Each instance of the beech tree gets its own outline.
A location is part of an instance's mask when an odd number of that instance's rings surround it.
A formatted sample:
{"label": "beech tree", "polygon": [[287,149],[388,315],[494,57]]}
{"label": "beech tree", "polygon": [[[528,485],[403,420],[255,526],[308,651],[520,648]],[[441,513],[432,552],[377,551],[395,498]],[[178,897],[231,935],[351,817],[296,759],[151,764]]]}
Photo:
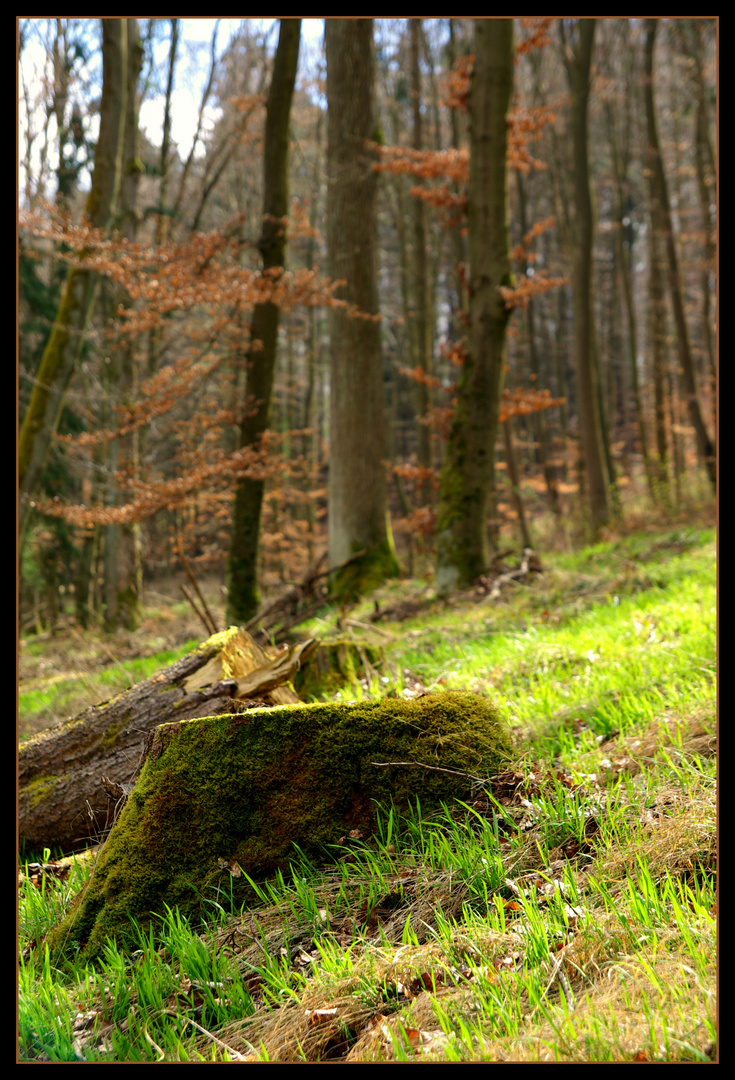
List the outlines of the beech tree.
{"label": "beech tree", "polygon": [[[646,24],[644,20],[559,21],[541,17],[514,20],[513,98],[505,104],[511,258],[489,285],[485,264],[497,254],[484,230],[468,172],[481,160],[479,101],[469,78],[483,79],[473,19],[374,20],[377,68],[372,106],[362,87],[363,59],[349,43],[364,20],[327,20],[329,113],[311,87],[323,78],[315,52],[299,48],[302,76],[291,106],[290,200],[273,231],[289,250],[268,265],[263,214],[268,187],[261,125],[278,33],[250,22],[215,28],[210,44],[194,44],[187,19],[142,21],[147,73],[139,88],[163,106],[163,133],[140,132],[139,152],[123,149],[124,180],[141,184],[135,236],[125,227],[131,213],[118,198],[117,238],[80,224],[93,104],[87,102],[94,20],[21,19],[21,162],[20,367],[22,424],[32,389],[40,401],[40,361],[49,333],[57,334],[60,285],[73,273],[106,276],[75,362],[77,375],[33,498],[35,510],[23,561],[22,625],[42,628],[65,614],[62,587],[74,587],[79,622],[86,607],[128,626],[124,589],[139,578],[139,562],[123,553],[137,530],[143,535],[147,581],[176,570],[179,547],[199,573],[215,573],[230,586],[229,620],[240,621],[257,606],[257,594],[303,578],[329,542],[331,567],[373,545],[387,557],[367,583],[346,581],[345,594],[366,588],[394,566],[385,512],[390,497],[398,540],[411,574],[440,537],[441,559],[451,550],[480,552],[455,581],[472,580],[511,530],[527,541],[534,535],[545,484],[562,533],[590,522],[590,456],[584,442],[590,417],[598,413],[603,494],[616,460],[624,501],[638,492],[648,458],[651,496],[667,487],[677,512],[702,497],[695,457],[705,462],[714,442],[714,83],[717,24],[710,18],[658,23],[654,68],[658,153],[672,203],[669,224],[661,217],[658,181],[646,155]],[[179,142],[176,63],[200,65],[202,96],[192,112],[192,151]],[[231,562],[235,539],[249,536],[253,590],[240,615]],[[270,377],[256,322],[269,309],[278,309],[279,361]],[[685,364],[677,353],[687,336],[696,397],[711,445],[702,458]],[[587,203],[577,162],[579,111],[586,100]],[[261,488],[260,515],[238,509],[241,492]],[[589,66],[570,107],[567,69]],[[579,339],[584,318],[595,330],[581,371]],[[329,123],[333,149],[326,165],[317,144]],[[573,271],[573,285],[548,298],[542,292]],[[473,480],[485,507],[464,513]],[[172,47],[154,71],[153,39]],[[682,310],[672,306],[671,247]],[[245,428],[262,424],[269,394],[269,424],[249,441]],[[503,304],[484,322],[483,305],[499,294]],[[553,31],[567,48],[537,48]],[[493,437],[495,395],[505,438]],[[546,143],[536,163],[527,151],[536,138]],[[531,416],[566,399],[558,415]],[[339,126],[346,160],[335,165]],[[484,474],[476,466],[482,456],[497,459]],[[379,261],[380,273],[372,290],[364,286]],[[335,297],[321,271],[340,283]],[[386,458],[396,482],[385,488]],[[651,211],[655,227],[637,234]],[[246,525],[233,531],[233,513]]]}
{"label": "beech tree", "polygon": [[[57,428],[64,398],[75,371],[98,293],[99,279],[95,271],[82,268],[70,269],[53,329],[46,346],[20,432],[18,452],[19,472],[19,529],[21,550],[32,506],[31,501],[40,481],[52,438]],[[103,84],[100,108],[100,127],[91,186],[86,206],[86,216],[91,225],[104,231],[109,229],[114,216],[120,184],[127,88],[128,25],[125,19],[102,19]]]}
{"label": "beech tree", "polygon": [[369,143],[375,136],[373,28],[372,19],[326,19],[325,28],[327,63],[327,267],[330,280],[345,282],[334,295],[344,306],[330,308],[330,435],[328,543],[330,565],[335,566],[363,550],[366,554],[339,574],[334,588],[348,592],[365,590],[399,572],[387,516],[382,358],[378,307],[377,266],[376,175]]}
{"label": "beech tree", "polygon": [[[105,569],[105,627],[110,630],[120,625],[129,630],[137,629],[141,618],[142,565],[140,525],[137,521],[106,525],[104,541]],[[128,18],[127,86],[124,135],[123,172],[120,189],[118,225],[121,236],[134,241],[137,228],[137,200],[142,168],[138,154],[140,93],[138,85],[143,56],[136,19]],[[130,403],[134,398],[136,386],[136,361],[133,343],[129,340],[123,344],[114,360],[106,368],[108,390],[111,400]],[[138,432],[132,432],[120,438],[113,438],[108,445],[108,505],[115,505],[125,500],[115,480],[121,454],[130,461],[134,476],[138,474]],[[126,291],[112,288],[113,302],[130,308],[131,300]]]}
{"label": "beech tree", "polygon": [[[275,283],[283,271],[286,245],[285,220],[289,211],[288,161],[290,114],[298,60],[301,19],[281,19],[279,39],[268,97],[265,129],[263,218],[259,245],[264,273]],[[243,477],[238,481],[233,509],[232,532],[228,566],[228,588],[227,621],[244,624],[258,609],[260,601],[258,582],[258,559],[264,479]],[[240,448],[256,447],[270,424],[270,406],[275,368],[280,308],[271,301],[255,305],[251,326],[249,351],[246,360],[246,400],[240,425]]]}
{"label": "beech tree", "polygon": [[442,593],[468,584],[489,567],[490,559],[487,519],[490,497],[494,487],[494,456],[503,383],[509,310],[500,290],[511,286],[507,153],[508,149],[508,115],[512,98],[514,58],[512,19],[476,19],[475,24],[475,57],[469,96],[470,139],[468,201],[467,208],[469,243],[469,343],[458,385],[455,410],[442,471],[437,523],[437,587]]}
{"label": "beech tree", "polygon": [[591,530],[593,535],[611,518],[610,487],[613,479],[609,474],[604,450],[594,326],[592,256],[594,233],[594,212],[588,156],[588,106],[595,27],[595,19],[582,18],[565,30],[564,20],[559,21],[564,59],[571,95],[571,123],[573,147],[575,213],[573,219],[574,248],[573,269],[574,344],[579,402],[579,420]]}
{"label": "beech tree", "polygon": [[668,190],[657,132],[653,85],[653,61],[657,24],[657,19],[646,19],[645,71],[644,93],[647,125],[649,174],[654,230],[662,237],[667,259],[669,289],[676,327],[676,346],[687,399],[689,415],[696,434],[696,442],[699,459],[705,468],[712,487],[716,491],[717,481],[716,458],[714,444],[707,430],[700,406],[686,314],[681,289],[681,280],[673,228]]}

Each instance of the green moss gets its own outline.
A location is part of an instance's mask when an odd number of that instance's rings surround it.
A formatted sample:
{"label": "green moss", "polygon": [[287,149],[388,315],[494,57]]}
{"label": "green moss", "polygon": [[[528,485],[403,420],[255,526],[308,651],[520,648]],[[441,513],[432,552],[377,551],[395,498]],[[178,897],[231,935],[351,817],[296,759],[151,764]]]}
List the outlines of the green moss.
{"label": "green moss", "polygon": [[53,792],[60,779],[58,776],[37,776],[24,785],[24,794],[29,800],[31,807],[36,807],[42,804]]}
{"label": "green moss", "polygon": [[357,827],[367,837],[375,823],[375,803],[404,807],[418,799],[424,811],[469,795],[471,776],[491,774],[503,766],[512,753],[508,729],[489,700],[466,692],[428,695],[414,701],[387,700],[349,705],[332,703],[286,706],[163,725],[157,732],[149,758],[98,859],[95,870],[72,914],[47,937],[52,952],[67,943],[78,943],[88,959],[100,953],[109,937],[126,937],[131,918],[144,923],[168,904],[197,919],[202,899],[215,899],[217,886],[233,887],[235,903],[250,902],[244,879],[231,879],[222,864],[234,860],[254,879],[287,867],[296,844],[314,859],[323,858],[325,846],[339,843],[344,834]]}
{"label": "green moss", "polygon": [[[321,643],[317,651],[296,674],[293,681],[294,690],[302,700],[311,701],[332,693],[346,685],[355,684],[364,673],[363,660],[354,641],[334,641]],[[362,643],[360,647],[368,663],[373,666],[378,666],[383,660],[383,650],[378,646]]]}
{"label": "green moss", "polygon": [[112,724],[106,729],[102,744],[103,749],[107,750],[114,746],[120,733],[129,723],[131,715],[130,710],[127,710],[116,722]]}
{"label": "green moss", "polygon": [[[386,544],[369,549],[364,556],[354,561],[335,574],[330,590],[340,599],[353,601],[369,593],[390,578],[400,576],[400,566],[397,560],[390,532],[388,532],[388,540]],[[353,549],[359,550],[360,545],[354,542]]]}

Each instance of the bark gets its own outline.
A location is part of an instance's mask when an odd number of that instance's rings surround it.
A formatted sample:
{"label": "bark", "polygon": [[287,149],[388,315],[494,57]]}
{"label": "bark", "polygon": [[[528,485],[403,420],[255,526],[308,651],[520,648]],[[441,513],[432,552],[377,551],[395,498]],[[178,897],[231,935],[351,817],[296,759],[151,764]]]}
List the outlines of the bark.
{"label": "bark", "polygon": [[354,307],[352,311],[334,307],[330,309],[330,442],[328,540],[330,565],[340,563],[364,548],[365,556],[335,577],[334,591],[348,595],[363,593],[399,571],[388,524],[385,469],[386,449],[383,394],[383,368],[378,317],[376,179],[368,143],[375,135],[373,28],[371,19],[328,19],[325,24],[328,112],[327,187],[327,229],[328,273],[331,279],[346,281],[335,295]]}
{"label": "bark", "polygon": [[656,235],[655,229],[651,229],[649,236],[649,293],[650,335],[654,389],[655,428],[657,452],[656,496],[668,508],[670,504],[666,426],[665,373],[667,369],[666,326],[666,314],[663,287],[663,276],[661,263],[660,240]]}
{"label": "bark", "polygon": [[470,583],[490,566],[490,549],[487,526],[488,509],[494,490],[494,460],[506,351],[506,331],[509,314],[498,288],[511,284],[507,159],[507,114],[511,103],[514,67],[513,24],[511,19],[476,20],[475,24],[475,57],[470,94],[470,167],[468,201],[468,226],[470,259],[469,348],[459,381],[457,402],[442,472],[437,525],[438,538],[437,587],[441,593]]}
{"label": "bark", "polygon": [[[388,173],[386,179],[393,197],[390,207],[398,245],[398,261],[401,296],[402,327],[396,330],[398,337],[395,349],[397,360],[391,367],[390,393],[387,404],[390,420],[386,431],[388,458],[393,464],[400,457],[407,459],[413,451],[406,444],[406,430],[403,419],[405,378],[400,374],[401,360],[406,354],[406,330],[411,327],[411,313],[409,259],[406,223],[408,216],[406,204],[405,177]],[[399,502],[400,516],[406,518],[411,514],[412,506],[402,477],[394,471],[393,480]],[[403,554],[404,566],[409,577],[414,577],[414,538],[410,531],[404,534],[405,546]],[[397,102],[393,98],[390,109],[393,144],[398,145],[400,141],[401,122]],[[396,445],[396,432],[401,433],[400,446]]]}
{"label": "bark", "polygon": [[[534,460],[542,466],[551,511],[558,517],[561,511],[555,468],[549,463],[550,453],[549,427],[543,411],[531,414],[528,418],[534,445]],[[535,305],[532,297],[526,308],[527,344],[531,377],[536,386],[542,385],[540,378],[539,352],[536,338]],[[516,174],[518,195],[519,219],[521,235],[526,236],[529,230],[525,185],[520,170]],[[521,270],[526,273],[528,265],[524,260]],[[524,541],[524,546],[531,546],[529,542]]]}
{"label": "bark", "polygon": [[[141,526],[137,521],[124,524],[106,526],[104,536],[105,568],[105,628],[109,631],[121,626],[132,632],[141,622],[142,565]],[[138,86],[143,56],[136,19],[128,18],[128,48],[127,91],[123,159],[118,227],[121,236],[133,242],[137,232],[137,197],[143,167],[138,156],[139,133],[138,128],[140,99]],[[106,369],[108,391],[113,405],[134,400],[137,380],[135,350],[132,342],[124,338],[120,343],[111,364]],[[135,431],[110,440],[107,474],[110,478],[107,503],[114,506],[124,501],[115,479],[121,454],[131,467],[133,480],[139,478],[139,432]],[[130,307],[132,302],[127,292],[113,289],[115,306]]]}
{"label": "bark", "polygon": [[[123,786],[130,783],[138,767],[147,734],[162,723],[243,710],[243,699],[257,699],[268,704],[297,703],[298,696],[284,683],[296,673],[288,665],[294,650],[271,661],[248,634],[233,628],[209,639],[202,646],[163,671],[109,701],[93,706],[54,730],[29,740],[19,748],[19,838],[29,851],[56,846],[73,851],[100,837],[109,821],[111,809],[102,778]],[[303,658],[303,644],[297,659]],[[277,689],[272,686],[277,676]]]}
{"label": "bark", "polygon": [[657,21],[653,19],[646,19],[646,32],[644,92],[648,143],[648,161],[654,228],[664,239],[668,269],[668,283],[676,329],[677,350],[689,415],[695,431],[698,457],[715,492],[717,484],[715,447],[705,425],[700,406],[683,297],[667,184],[657,130],[653,84],[653,59]]}
{"label": "bark", "polygon": [[[426,207],[423,200],[414,196],[411,207],[413,230],[413,316],[411,322],[413,350],[413,367],[423,369],[429,376],[432,372],[431,339],[429,321],[429,305],[428,259],[426,241]],[[413,136],[413,148],[423,150],[423,129],[421,107],[421,80],[419,60],[419,44],[421,32],[421,18],[409,18],[410,43],[411,101]],[[429,386],[423,381],[416,381],[415,386],[417,417],[417,431],[418,465],[430,470],[432,462],[430,429],[424,421],[431,406],[431,396]],[[431,501],[432,487],[428,478],[417,485],[418,502],[424,506]]]}
{"label": "bark", "polygon": [[506,463],[511,489],[511,497],[517,517],[521,544],[522,548],[531,548],[532,545],[520,490],[520,481],[512,429],[513,420],[510,418],[502,422]]}
{"label": "bark", "polygon": [[[96,302],[99,278],[92,271],[75,267],[70,270],[51,334],[45,348],[19,437],[18,452],[19,486],[19,544],[22,549],[34,495],[39,486],[53,437],[57,429],[67,390],[76,370],[84,345],[86,332]],[[92,226],[105,231],[110,227],[115,212],[120,182],[127,81],[127,21],[123,19],[102,19],[103,85],[100,109],[100,128],[91,187],[84,213]]]}
{"label": "bark", "polygon": [[[460,337],[463,333],[463,324],[461,316],[468,313],[468,297],[466,288],[463,283],[461,270],[467,262],[467,245],[461,218],[451,228],[450,241],[454,268],[454,285],[456,292],[455,322],[457,323],[456,330]],[[451,127],[451,145],[454,150],[459,150],[463,142],[463,118],[459,109],[454,108],[449,110]],[[451,69],[457,57],[454,29],[455,20],[450,18],[448,22],[447,65]],[[459,185],[454,181],[450,188],[454,194],[459,195]]]}
{"label": "bark", "polygon": [[[267,103],[265,132],[263,224],[259,245],[263,270],[277,278],[284,268],[286,248],[286,228],[283,220],[289,213],[288,154],[290,114],[299,52],[301,20],[282,18],[278,45]],[[227,622],[245,623],[259,608],[258,567],[264,480],[243,478],[238,482],[233,510],[232,531],[228,567],[228,593]],[[280,309],[273,302],[255,306],[251,328],[251,349],[246,359],[247,366],[245,415],[240,426],[240,446],[257,448],[270,423],[271,399],[276,363]]]}
{"label": "bark", "polygon": [[[160,177],[158,211],[155,239],[157,247],[164,244],[170,233],[167,211],[170,147],[171,117],[171,103],[179,37],[179,18],[171,18],[171,36],[162,129],[162,140],[159,161],[159,171]],[[162,326],[157,322],[150,333],[148,345],[148,374],[153,375],[158,369],[159,365],[162,337]]]}
{"label": "bark", "polygon": [[560,21],[566,70],[572,99],[570,124],[572,132],[574,172],[574,200],[575,204],[573,280],[574,342],[576,361],[581,442],[584,459],[590,528],[593,535],[611,518],[610,485],[612,480],[606,465],[596,361],[593,307],[593,271],[592,252],[594,233],[594,213],[588,157],[588,105],[595,26],[595,19],[579,19],[575,31],[577,39],[574,46],[567,43],[563,20]]}
{"label": "bark", "polygon": [[624,35],[623,46],[629,57],[625,67],[625,85],[623,89],[623,117],[618,121],[618,111],[608,102],[605,112],[617,198],[616,216],[617,236],[616,252],[620,273],[627,329],[625,337],[629,376],[645,476],[651,494],[655,494],[655,480],[649,451],[637,361],[638,344],[637,321],[634,299],[633,245],[636,233],[630,219],[633,212],[632,187],[628,173],[630,158],[632,131],[631,103],[633,99],[634,60],[626,25],[623,20]]}
{"label": "bark", "polygon": [[716,271],[716,223],[713,211],[716,203],[715,183],[717,174],[714,151],[710,135],[710,112],[705,74],[704,56],[703,25],[699,19],[674,20],[673,25],[693,66],[692,78],[697,103],[695,125],[695,164],[704,236],[703,264],[701,278],[702,312],[702,333],[704,338],[707,364],[702,373],[705,378],[709,375],[712,386],[712,427],[716,432],[717,424],[716,392],[717,372],[715,322],[715,313],[712,309],[713,292],[711,280]]}

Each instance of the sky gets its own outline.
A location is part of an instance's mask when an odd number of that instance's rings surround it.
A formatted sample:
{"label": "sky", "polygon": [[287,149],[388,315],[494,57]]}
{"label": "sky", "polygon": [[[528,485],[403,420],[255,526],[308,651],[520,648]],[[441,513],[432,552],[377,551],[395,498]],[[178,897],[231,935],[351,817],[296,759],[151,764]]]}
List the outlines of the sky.
{"label": "sky", "polygon": [[[203,18],[181,19],[182,40],[192,43],[200,43],[207,48],[201,59],[198,72],[194,80],[188,77],[188,72],[180,71],[174,91],[172,107],[172,137],[177,144],[181,158],[187,158],[194,137],[202,89],[208,68],[209,50],[216,19]],[[160,144],[162,129],[164,100],[160,96],[143,105],[140,120],[141,126],[153,143]],[[320,47],[323,34],[323,19],[302,19],[302,54],[306,45],[316,50]],[[220,22],[217,44],[218,55],[222,52],[242,20],[222,18]],[[275,47],[276,38],[275,19],[256,18],[251,21],[266,32],[270,29]],[[155,57],[162,65],[168,62],[168,40],[160,46],[160,57]],[[208,121],[213,122],[220,118],[220,109],[208,109]]]}
{"label": "sky", "polygon": [[[209,49],[216,20],[208,18],[182,18],[180,26],[180,49],[174,84],[172,111],[172,136],[183,159],[189,155],[195,132],[201,96],[209,65]],[[40,97],[44,70],[48,70],[48,58],[38,35],[29,34],[21,59],[23,76],[33,95]],[[162,94],[143,102],[139,125],[153,143],[161,145],[164,100]],[[307,52],[313,55],[320,49],[323,33],[323,19],[302,19],[302,37],[301,60]],[[25,178],[23,164],[28,119],[19,83],[18,138],[19,184],[24,191]],[[221,18],[217,41],[217,55],[221,54],[242,20]],[[163,71],[168,60],[169,39],[167,35],[156,47],[155,62]],[[276,40],[275,19],[252,19],[264,31],[271,30],[274,47]],[[43,124],[44,118],[37,114],[31,116],[31,126],[37,128]],[[216,122],[220,110],[210,109],[206,118],[211,123]],[[50,134],[52,147],[55,135],[55,122],[52,118]],[[83,173],[80,179],[82,187],[88,187],[89,177]],[[96,116],[91,126],[91,137],[96,138]],[[50,162],[52,169],[57,164],[52,156]],[[195,60],[198,45],[199,57]]]}

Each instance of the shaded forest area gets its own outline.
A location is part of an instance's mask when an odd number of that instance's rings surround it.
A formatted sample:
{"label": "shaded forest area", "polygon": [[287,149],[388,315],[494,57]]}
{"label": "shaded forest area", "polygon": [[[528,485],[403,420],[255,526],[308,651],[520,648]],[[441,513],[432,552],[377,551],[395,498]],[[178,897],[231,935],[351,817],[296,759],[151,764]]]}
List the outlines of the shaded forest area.
{"label": "shaded forest area", "polygon": [[[503,548],[566,546],[652,515],[675,520],[712,512],[716,479],[717,19],[326,19],[324,37],[310,38],[300,20],[206,20],[211,39],[192,36],[192,19],[19,19],[19,464],[21,633],[41,633],[65,622],[135,630],[145,587],[187,566],[222,582],[228,622],[244,625],[271,596],[319,568],[340,567],[329,588],[346,600],[399,573],[434,577],[440,592],[472,584]],[[183,110],[191,114],[189,142],[180,133]]]}

